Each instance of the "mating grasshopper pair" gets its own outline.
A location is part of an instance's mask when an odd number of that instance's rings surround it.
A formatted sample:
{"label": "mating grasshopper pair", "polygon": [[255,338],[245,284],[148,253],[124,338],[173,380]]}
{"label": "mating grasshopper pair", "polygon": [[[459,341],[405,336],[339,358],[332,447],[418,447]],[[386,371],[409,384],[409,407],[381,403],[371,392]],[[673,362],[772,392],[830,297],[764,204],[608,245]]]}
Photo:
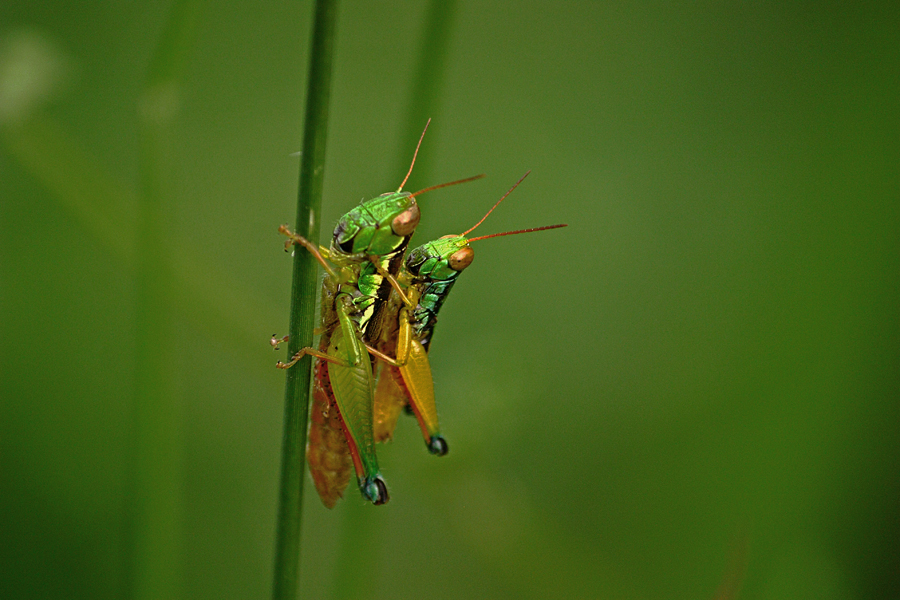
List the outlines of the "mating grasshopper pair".
{"label": "mating grasshopper pair", "polygon": [[[287,236],[286,251],[298,244],[314,255],[325,271],[321,302],[321,335],[318,348],[303,348],[278,368],[289,368],[305,355],[316,357],[307,459],[315,486],[324,505],[332,508],[348,484],[352,465],[363,497],[375,504],[388,502],[388,491],[379,469],[374,444],[391,438],[400,411],[406,406],[416,416],[430,453],[442,456],[449,450],[438,425],[428,351],[439,311],[460,272],[472,262],[474,254],[469,244],[474,240],[565,226],[557,225],[471,238],[466,238],[524,178],[520,179],[474,227],[459,235],[446,236],[414,249],[404,261],[406,249],[421,216],[415,197],[433,189],[479,179],[482,175],[436,186],[412,193],[402,191],[416,160],[398,189],[363,202],[338,220],[329,249],[322,248],[282,227],[278,231]],[[285,340],[272,338],[273,347]]]}

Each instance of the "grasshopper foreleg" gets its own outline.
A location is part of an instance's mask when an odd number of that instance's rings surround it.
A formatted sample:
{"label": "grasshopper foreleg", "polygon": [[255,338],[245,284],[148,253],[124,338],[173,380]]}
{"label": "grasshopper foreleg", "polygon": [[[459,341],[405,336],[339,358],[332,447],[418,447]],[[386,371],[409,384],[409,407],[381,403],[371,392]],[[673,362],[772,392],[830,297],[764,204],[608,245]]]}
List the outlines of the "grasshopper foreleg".
{"label": "grasshopper foreleg", "polygon": [[314,244],[305,238],[292,232],[285,224],[278,227],[278,232],[290,238],[285,244],[285,251],[290,250],[293,245],[298,245],[302,246],[313,255],[314,258],[321,264],[323,268],[330,277],[337,279],[338,277],[337,273],[327,261],[323,255],[322,251],[318,245]]}
{"label": "grasshopper foreleg", "polygon": [[312,347],[306,347],[301,349],[292,356],[290,361],[286,363],[279,361],[276,363],[276,367],[280,369],[288,369],[298,362],[302,357],[307,355],[314,356],[322,360],[346,367],[349,366],[347,362],[339,358],[330,355]]}

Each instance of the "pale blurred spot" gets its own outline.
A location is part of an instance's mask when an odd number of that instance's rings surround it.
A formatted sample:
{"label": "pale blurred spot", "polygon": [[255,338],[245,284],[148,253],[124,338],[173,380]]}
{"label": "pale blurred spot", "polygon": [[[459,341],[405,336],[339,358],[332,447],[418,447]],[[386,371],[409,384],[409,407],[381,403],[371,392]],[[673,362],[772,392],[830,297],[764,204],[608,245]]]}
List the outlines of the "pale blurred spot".
{"label": "pale blurred spot", "polygon": [[173,80],[152,86],[146,90],[139,104],[139,114],[145,122],[158,126],[164,126],[172,123],[180,110],[181,105],[179,87]]}
{"label": "pale blurred spot", "polygon": [[46,36],[32,29],[22,28],[4,32],[0,38],[0,124],[13,125],[23,122],[33,112],[43,104],[69,80],[74,70],[73,62]]}

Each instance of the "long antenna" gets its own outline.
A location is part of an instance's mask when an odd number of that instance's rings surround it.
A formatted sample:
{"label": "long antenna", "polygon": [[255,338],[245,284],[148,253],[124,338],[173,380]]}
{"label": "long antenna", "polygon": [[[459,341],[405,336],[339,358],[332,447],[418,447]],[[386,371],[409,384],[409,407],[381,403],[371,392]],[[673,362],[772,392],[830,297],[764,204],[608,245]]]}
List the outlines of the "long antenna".
{"label": "long antenna", "polygon": [[399,187],[397,192],[401,192],[404,186],[411,174],[416,160],[417,155],[425,134],[432,118],[429,118],[423,131],[418,142],[409,170],[406,176]]}
{"label": "long antenna", "polygon": [[426,192],[441,188],[463,183],[473,181],[485,177],[485,174],[481,174],[467,178],[446,183],[438,184],[418,191],[410,195],[410,197],[415,197]]}
{"label": "long antenna", "polygon": [[491,213],[522,181],[526,177],[532,172],[529,170],[498,200],[484,216],[481,220],[472,227],[459,235],[462,237],[466,236],[470,232],[479,226]]}
{"label": "long antenna", "polygon": [[552,225],[534,228],[531,228],[513,231],[499,233],[467,239],[469,243],[479,240],[510,235],[533,232],[544,230],[566,227],[568,224],[555,224],[557,225]]}

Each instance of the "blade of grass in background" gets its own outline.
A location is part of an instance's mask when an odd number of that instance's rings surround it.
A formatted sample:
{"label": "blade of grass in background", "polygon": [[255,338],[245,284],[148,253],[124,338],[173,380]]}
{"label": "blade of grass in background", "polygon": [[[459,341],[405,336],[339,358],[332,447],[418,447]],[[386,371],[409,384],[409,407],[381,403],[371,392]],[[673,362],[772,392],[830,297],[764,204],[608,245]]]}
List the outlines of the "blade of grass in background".
{"label": "blade of grass in background", "polygon": [[[423,124],[430,118],[436,118],[439,112],[442,84],[445,77],[450,38],[456,11],[456,0],[432,0],[427,11],[413,76],[409,92],[401,140],[416,139],[420,134]],[[425,152],[418,156],[416,168],[423,181],[428,179],[434,153]],[[403,173],[407,167],[408,156],[401,151],[397,156],[394,172]]]}
{"label": "blade of grass in background", "polygon": [[173,127],[178,110],[179,79],[196,30],[199,4],[190,0],[181,0],[173,3],[150,64],[139,113],[141,141],[140,188],[136,234],[136,343],[137,353],[135,380],[135,474],[132,528],[133,549],[131,579],[133,597],[140,600],[182,597],[181,514],[182,488],[182,409],[169,379],[171,305],[170,288],[173,277],[169,266],[167,221],[171,213],[166,182],[171,176]]}
{"label": "blade of grass in background", "polygon": [[[280,600],[294,599],[297,594],[303,489],[304,453],[306,443],[311,367],[311,359],[307,356],[286,372],[281,474],[273,583],[273,599]],[[304,130],[303,151],[301,159],[297,211],[294,232],[315,242],[319,237],[321,204],[324,176],[324,165],[337,7],[336,0],[319,0],[316,4],[311,47]],[[312,343],[315,320],[317,281],[317,263],[308,252],[298,251],[294,253],[290,315],[288,357]]]}

